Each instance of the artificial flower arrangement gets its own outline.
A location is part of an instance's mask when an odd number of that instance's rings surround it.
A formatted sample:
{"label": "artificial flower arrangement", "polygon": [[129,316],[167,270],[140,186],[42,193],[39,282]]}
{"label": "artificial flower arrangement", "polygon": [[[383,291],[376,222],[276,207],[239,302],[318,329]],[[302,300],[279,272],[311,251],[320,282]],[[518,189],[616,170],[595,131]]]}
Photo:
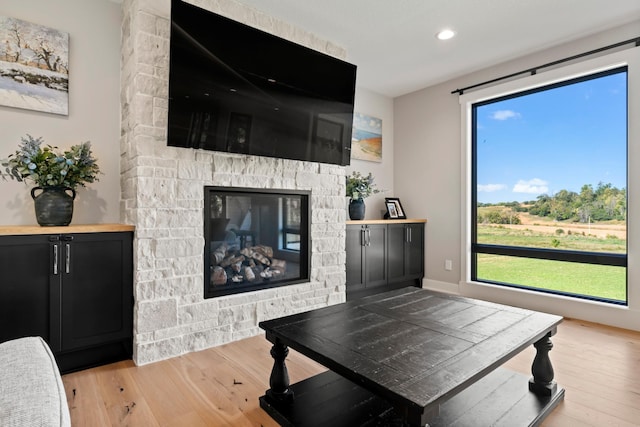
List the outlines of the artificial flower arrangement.
{"label": "artificial flower arrangement", "polygon": [[371,195],[379,192],[374,181],[372,174],[370,172],[367,176],[363,176],[359,171],[354,171],[351,175],[346,177],[346,196],[353,200],[363,199]]}
{"label": "artificial flower arrangement", "polygon": [[4,170],[0,169],[0,174],[6,181],[7,177],[21,182],[32,181],[39,187],[65,187],[73,189],[98,180],[97,175],[101,172],[92,154],[90,141],[73,146],[67,151],[59,152],[57,147],[49,145],[42,147],[43,137],[33,138],[30,134],[22,138],[17,151],[0,161]]}

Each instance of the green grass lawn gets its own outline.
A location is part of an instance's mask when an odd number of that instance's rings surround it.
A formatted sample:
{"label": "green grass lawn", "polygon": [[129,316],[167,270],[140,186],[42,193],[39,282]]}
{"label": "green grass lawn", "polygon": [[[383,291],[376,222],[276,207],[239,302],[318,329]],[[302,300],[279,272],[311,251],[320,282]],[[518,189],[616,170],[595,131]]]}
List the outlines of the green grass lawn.
{"label": "green grass lawn", "polygon": [[[536,288],[626,302],[626,268],[559,261],[543,260],[484,254],[478,254],[477,279],[507,283]],[[595,252],[626,253],[626,240],[614,238],[600,238],[575,234],[550,235],[526,230],[516,230],[499,227],[478,226],[478,241],[482,243],[518,246],[551,248]],[[560,242],[555,246],[551,243],[552,239],[556,239]]]}

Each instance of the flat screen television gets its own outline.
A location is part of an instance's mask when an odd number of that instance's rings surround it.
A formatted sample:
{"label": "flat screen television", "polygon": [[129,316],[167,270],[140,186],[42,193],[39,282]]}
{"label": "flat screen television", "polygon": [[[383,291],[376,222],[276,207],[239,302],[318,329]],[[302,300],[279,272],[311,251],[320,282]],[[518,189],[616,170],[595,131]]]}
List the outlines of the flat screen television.
{"label": "flat screen television", "polygon": [[173,146],[345,165],[350,163],[351,140],[356,73],[356,66],[338,59],[181,1],[172,0],[171,21],[168,120],[168,145]]}

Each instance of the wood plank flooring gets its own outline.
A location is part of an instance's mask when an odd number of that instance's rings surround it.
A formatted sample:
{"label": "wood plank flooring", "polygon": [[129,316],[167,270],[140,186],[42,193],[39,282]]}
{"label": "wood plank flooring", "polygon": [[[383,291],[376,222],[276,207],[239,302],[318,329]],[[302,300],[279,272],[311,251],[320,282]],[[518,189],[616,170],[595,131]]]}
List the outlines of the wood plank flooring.
{"label": "wood plank flooring", "polygon": [[[258,399],[268,387],[268,379],[272,363],[269,344],[262,335],[218,347],[139,367],[131,361],[124,361],[63,376],[73,426],[278,426],[259,406]],[[558,383],[566,389],[565,399],[542,425],[547,427],[588,426],[640,426],[640,333],[574,320],[567,319],[559,327],[558,334],[552,338],[554,347],[550,354]],[[287,362],[292,383],[324,371],[324,367],[291,350]],[[535,349],[529,348],[505,364],[506,368],[529,375]]]}

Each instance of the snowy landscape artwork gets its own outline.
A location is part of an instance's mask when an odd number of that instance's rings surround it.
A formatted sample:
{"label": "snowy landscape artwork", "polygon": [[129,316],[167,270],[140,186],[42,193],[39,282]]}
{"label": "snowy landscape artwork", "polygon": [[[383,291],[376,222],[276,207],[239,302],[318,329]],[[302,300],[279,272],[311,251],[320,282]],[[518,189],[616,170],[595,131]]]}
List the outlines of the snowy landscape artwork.
{"label": "snowy landscape artwork", "polygon": [[43,26],[13,18],[0,16],[0,105],[63,115],[68,115],[68,97],[69,37],[67,33]]}

